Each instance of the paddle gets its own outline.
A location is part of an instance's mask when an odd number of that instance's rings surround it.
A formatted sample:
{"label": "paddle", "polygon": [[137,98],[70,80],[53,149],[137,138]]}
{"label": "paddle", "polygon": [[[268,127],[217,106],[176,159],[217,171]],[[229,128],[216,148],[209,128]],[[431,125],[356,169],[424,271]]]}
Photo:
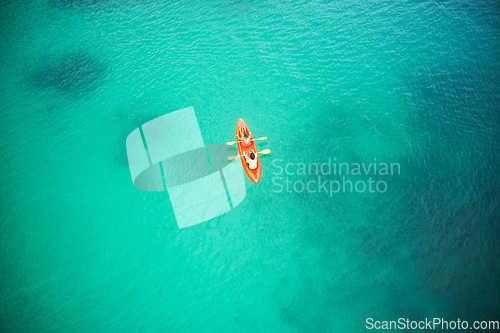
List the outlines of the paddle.
{"label": "paddle", "polygon": [[[256,154],[270,154],[270,149],[265,149],[261,151]],[[237,155],[235,156],[230,156],[229,155],[228,160],[233,160],[237,158],[237,157],[241,157],[245,155]]]}
{"label": "paddle", "polygon": [[[266,137],[262,137],[260,138],[249,140],[252,141],[265,140],[268,138]],[[239,141],[234,141],[232,142],[228,142],[225,144],[229,145],[233,145],[237,143]],[[241,140],[240,142],[242,142]]]}

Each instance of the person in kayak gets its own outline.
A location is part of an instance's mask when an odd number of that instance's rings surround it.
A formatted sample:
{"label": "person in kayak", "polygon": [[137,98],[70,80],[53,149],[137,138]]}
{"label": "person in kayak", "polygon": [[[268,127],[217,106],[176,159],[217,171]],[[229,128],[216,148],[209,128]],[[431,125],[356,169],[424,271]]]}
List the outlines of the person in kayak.
{"label": "person in kayak", "polygon": [[247,147],[251,145],[251,141],[252,137],[251,133],[248,128],[243,128],[245,129],[241,129],[240,134],[238,139],[244,147]]}
{"label": "person in kayak", "polygon": [[250,153],[246,154],[245,153],[245,158],[248,168],[252,170],[256,169],[258,165],[257,160],[257,154],[252,150]]}

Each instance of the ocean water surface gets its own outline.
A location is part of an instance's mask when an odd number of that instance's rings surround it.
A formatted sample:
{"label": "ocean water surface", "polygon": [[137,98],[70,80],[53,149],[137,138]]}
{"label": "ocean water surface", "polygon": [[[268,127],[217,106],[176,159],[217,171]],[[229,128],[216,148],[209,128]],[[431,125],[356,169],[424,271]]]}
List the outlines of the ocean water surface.
{"label": "ocean water surface", "polygon": [[[500,7],[497,1],[255,1],[41,0],[4,2],[0,6],[2,50],[0,54],[1,173],[0,228],[1,273],[0,320],[1,332],[366,332],[365,319],[390,320],[440,317],[451,320],[500,320],[500,180]],[[270,138],[258,146],[273,151],[262,159],[263,175],[259,185],[247,181],[246,200],[229,212],[201,225],[179,230],[167,193],[137,191],[131,181],[124,140],[132,130],[155,117],[193,105],[205,143],[218,144],[233,140],[236,121],[242,117],[256,135]],[[399,163],[399,173],[373,177],[386,183],[386,191],[342,191],[335,193],[300,191],[300,183],[315,180],[318,175],[278,174],[285,165],[324,163],[331,161],[341,163]],[[319,175],[328,182],[342,179],[335,174]],[[292,190],[278,190],[286,179],[292,184]],[[368,175],[350,175],[352,181],[367,180]]]}

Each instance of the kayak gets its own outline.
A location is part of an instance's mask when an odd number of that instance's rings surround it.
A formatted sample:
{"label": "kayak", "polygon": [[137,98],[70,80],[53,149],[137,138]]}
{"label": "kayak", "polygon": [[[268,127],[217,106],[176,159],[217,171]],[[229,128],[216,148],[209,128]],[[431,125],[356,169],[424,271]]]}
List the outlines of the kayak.
{"label": "kayak", "polygon": [[[248,165],[246,160],[245,155],[251,152],[257,153],[257,147],[252,134],[244,120],[240,118],[237,123],[236,132],[236,136],[238,148],[239,153],[244,170],[247,175],[254,183],[259,183],[261,176],[261,167],[259,154],[256,154],[257,164],[257,168],[251,170]],[[243,141],[243,136],[242,136],[245,131],[250,135],[250,140],[249,144],[245,145]]]}

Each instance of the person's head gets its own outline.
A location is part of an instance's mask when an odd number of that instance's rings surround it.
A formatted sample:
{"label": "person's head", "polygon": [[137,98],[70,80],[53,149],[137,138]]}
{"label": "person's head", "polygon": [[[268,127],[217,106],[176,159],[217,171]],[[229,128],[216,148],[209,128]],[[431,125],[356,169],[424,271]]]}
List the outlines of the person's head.
{"label": "person's head", "polygon": [[243,138],[246,140],[250,138],[250,136],[248,132],[248,131],[245,130],[243,133]]}
{"label": "person's head", "polygon": [[253,159],[251,160],[255,159],[255,153],[253,152],[252,151],[249,155],[250,159]]}

